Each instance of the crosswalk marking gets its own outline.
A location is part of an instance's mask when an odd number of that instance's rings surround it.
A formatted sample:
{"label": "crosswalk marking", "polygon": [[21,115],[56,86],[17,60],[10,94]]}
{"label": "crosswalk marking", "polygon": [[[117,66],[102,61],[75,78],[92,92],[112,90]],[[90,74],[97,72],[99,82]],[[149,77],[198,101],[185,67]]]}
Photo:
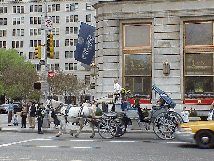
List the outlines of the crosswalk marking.
{"label": "crosswalk marking", "polygon": [[21,146],[28,147],[36,147],[49,148],[65,148],[78,149],[99,149],[102,147],[79,147],[65,146],[44,146],[30,145],[23,145]]}

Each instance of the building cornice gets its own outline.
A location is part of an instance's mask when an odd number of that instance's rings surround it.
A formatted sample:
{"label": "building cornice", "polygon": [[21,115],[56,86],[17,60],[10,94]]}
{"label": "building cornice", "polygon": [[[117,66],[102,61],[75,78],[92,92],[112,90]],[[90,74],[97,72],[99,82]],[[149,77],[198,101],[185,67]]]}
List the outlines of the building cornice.
{"label": "building cornice", "polygon": [[[14,1],[16,0],[12,1],[0,2],[0,4],[17,4],[32,3],[43,3],[46,1],[42,0],[40,1],[38,0],[39,1],[34,0],[24,1]],[[75,2],[91,2],[91,0],[48,0],[46,2],[48,3],[59,2],[57,3],[64,2],[70,3]]]}
{"label": "building cornice", "polygon": [[[101,13],[94,17],[97,19],[101,18],[104,19],[133,19],[138,18],[136,19],[143,18],[154,18],[171,17],[193,17],[208,16],[214,16],[214,8],[211,8],[207,9],[203,9],[193,10],[195,9],[189,10],[173,10],[161,11],[149,11],[131,12],[123,12],[105,13]],[[212,18],[210,17],[210,19],[213,19],[213,17]]]}
{"label": "building cornice", "polygon": [[170,3],[186,2],[193,2],[195,1],[195,2],[199,1],[197,2],[206,1],[204,2],[212,1],[214,2],[213,0],[125,0],[120,1],[116,0],[105,0],[107,1],[103,0],[99,1],[100,0],[92,0],[92,6],[96,9],[104,6],[108,4],[109,5],[124,4],[148,4],[163,3],[167,3],[172,2]]}

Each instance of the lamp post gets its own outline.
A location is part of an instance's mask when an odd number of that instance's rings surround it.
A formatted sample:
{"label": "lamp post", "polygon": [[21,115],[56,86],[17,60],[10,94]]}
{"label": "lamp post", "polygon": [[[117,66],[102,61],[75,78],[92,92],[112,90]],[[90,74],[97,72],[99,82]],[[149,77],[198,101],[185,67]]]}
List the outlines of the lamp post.
{"label": "lamp post", "polygon": [[170,65],[167,59],[165,60],[167,61],[163,62],[163,75],[164,73],[167,77],[170,73]]}
{"label": "lamp post", "polygon": [[92,62],[90,65],[90,75],[94,78],[98,75],[97,70],[100,68],[94,63],[96,62]]}

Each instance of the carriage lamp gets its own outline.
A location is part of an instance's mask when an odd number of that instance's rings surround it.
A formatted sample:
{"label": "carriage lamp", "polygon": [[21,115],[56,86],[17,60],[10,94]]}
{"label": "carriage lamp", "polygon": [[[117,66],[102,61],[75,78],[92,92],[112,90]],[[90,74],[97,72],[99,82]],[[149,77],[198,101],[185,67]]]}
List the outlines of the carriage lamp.
{"label": "carriage lamp", "polygon": [[90,74],[93,78],[94,77],[98,75],[97,71],[98,72],[97,70],[100,68],[94,63],[96,62],[92,62],[90,65]]}
{"label": "carriage lamp", "polygon": [[170,74],[170,65],[167,59],[165,60],[167,61],[163,62],[163,74],[167,75],[166,76]]}

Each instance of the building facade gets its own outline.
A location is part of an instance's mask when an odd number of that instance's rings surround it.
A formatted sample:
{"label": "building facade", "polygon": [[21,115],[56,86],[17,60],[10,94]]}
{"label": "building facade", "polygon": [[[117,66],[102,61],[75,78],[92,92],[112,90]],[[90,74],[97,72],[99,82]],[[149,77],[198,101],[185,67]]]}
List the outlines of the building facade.
{"label": "building facade", "polygon": [[[36,59],[34,55],[35,47],[44,43],[45,38],[44,34],[44,30],[41,29],[42,19],[45,15],[45,10],[47,10],[47,16],[52,18],[53,25],[53,29],[47,33],[53,34],[54,44],[54,59],[48,59],[48,71],[62,70],[68,73],[72,73],[81,79],[85,79],[86,83],[90,82],[90,66],[85,65],[75,60],[74,55],[75,50],[79,31],[81,22],[84,22],[94,26],[96,25],[94,15],[95,17],[95,9],[91,5],[91,0],[47,0],[47,8],[45,6],[45,1],[19,0],[0,0],[0,48],[4,48],[8,49],[13,48],[17,50],[20,55],[24,56],[27,61],[30,61],[35,64],[35,66],[38,72],[44,71],[44,66],[39,65],[39,59]],[[42,46],[42,51],[46,50]]]}
{"label": "building facade", "polygon": [[[117,78],[122,87],[131,90],[131,93],[139,96],[143,105],[149,107],[157,98],[152,91],[152,85],[155,85],[167,93],[171,93],[172,100],[177,104],[176,108],[181,110],[184,105],[188,110],[192,108],[197,110],[199,115],[206,115],[205,111],[210,109],[210,105],[213,101],[214,97],[214,93],[213,78],[214,74],[213,67],[214,40],[213,36],[214,30],[214,0],[180,0],[176,1],[166,0],[158,0],[152,1],[146,0],[136,1],[138,0],[126,1],[104,1],[92,0],[93,6],[96,10],[96,45],[95,62],[99,67],[99,76],[96,80],[96,97],[99,98],[105,96],[113,91],[113,80]],[[164,69],[168,67],[166,64],[170,64],[169,71]]]}
{"label": "building facade", "polygon": [[[53,34],[54,42],[54,59],[48,59],[48,65],[49,71],[54,71],[60,69],[76,75],[80,78],[85,78],[85,75],[90,75],[88,67],[83,65],[79,62],[74,59],[74,54],[76,47],[77,40],[81,22],[85,22],[94,26],[95,26],[95,12],[89,0],[73,0],[71,1],[47,1],[47,16],[52,18],[53,25],[53,29],[47,33]],[[41,67],[39,64],[39,59],[36,59],[34,56],[35,47],[39,45],[44,44],[44,32],[41,27],[42,16],[45,16],[45,5],[44,1],[9,1],[5,0],[0,2],[0,47],[7,48],[7,49],[12,48],[16,49],[20,55],[22,55],[28,60],[35,64],[36,64],[37,71],[41,71]]]}

